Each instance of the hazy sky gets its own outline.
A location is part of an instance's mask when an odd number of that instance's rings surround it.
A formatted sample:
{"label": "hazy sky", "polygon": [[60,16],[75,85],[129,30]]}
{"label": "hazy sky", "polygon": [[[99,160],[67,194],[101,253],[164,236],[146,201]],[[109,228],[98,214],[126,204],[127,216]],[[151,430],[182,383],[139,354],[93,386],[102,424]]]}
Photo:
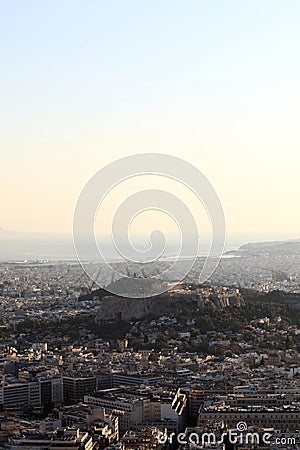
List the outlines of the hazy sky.
{"label": "hazy sky", "polygon": [[19,231],[70,232],[75,201],[83,185],[98,169],[119,157],[142,152],[160,152],[182,157],[198,167],[210,180],[219,194],[226,216],[228,233],[263,234],[299,237],[300,223],[299,193],[300,143],[300,1],[258,1],[87,1],[12,1],[0,0],[0,120],[1,127],[0,140],[1,156],[0,227]]}

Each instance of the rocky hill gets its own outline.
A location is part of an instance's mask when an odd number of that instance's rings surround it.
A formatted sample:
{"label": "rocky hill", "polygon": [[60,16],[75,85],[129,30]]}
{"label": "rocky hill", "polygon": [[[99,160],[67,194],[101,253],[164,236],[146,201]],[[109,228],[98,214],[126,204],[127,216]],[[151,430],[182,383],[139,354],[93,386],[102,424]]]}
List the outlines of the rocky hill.
{"label": "rocky hill", "polygon": [[182,305],[192,304],[198,308],[208,308],[219,309],[232,306],[239,307],[244,306],[244,299],[238,290],[220,287],[198,288],[192,290],[186,289],[175,289],[155,297],[135,298],[120,297],[114,296],[103,296],[97,315],[99,320],[124,320],[139,319],[149,315],[158,316],[166,314],[176,315]]}

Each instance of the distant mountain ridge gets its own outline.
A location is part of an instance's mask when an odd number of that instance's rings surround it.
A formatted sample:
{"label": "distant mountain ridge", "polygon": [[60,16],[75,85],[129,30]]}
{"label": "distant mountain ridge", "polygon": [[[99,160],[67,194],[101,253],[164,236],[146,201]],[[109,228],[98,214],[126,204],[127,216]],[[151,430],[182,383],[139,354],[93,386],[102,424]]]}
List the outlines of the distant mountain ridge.
{"label": "distant mountain ridge", "polygon": [[300,239],[291,239],[284,241],[273,241],[250,243],[244,244],[237,250],[226,252],[226,254],[233,254],[241,256],[271,255],[283,255],[287,256],[290,255],[300,255]]}

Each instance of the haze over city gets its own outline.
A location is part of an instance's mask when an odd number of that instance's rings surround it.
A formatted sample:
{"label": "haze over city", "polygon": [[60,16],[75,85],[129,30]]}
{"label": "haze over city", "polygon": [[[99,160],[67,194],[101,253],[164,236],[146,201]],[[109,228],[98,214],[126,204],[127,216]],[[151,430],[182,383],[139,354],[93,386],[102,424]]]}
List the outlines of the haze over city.
{"label": "haze over city", "polygon": [[[299,2],[291,1],[284,5],[279,1],[253,2],[246,4],[236,1],[207,3],[201,2],[152,2],[148,5],[137,1],[108,3],[72,1],[48,3],[18,1],[13,3],[2,2],[0,31],[1,73],[1,163],[0,226],[5,229],[20,232],[71,234],[74,207],[81,189],[95,172],[114,160],[131,154],[149,152],[165,153],[186,159],[204,173],[216,190],[224,208],[228,236],[239,243],[260,240],[299,238],[300,221],[299,208],[299,87]],[[148,215],[137,223],[134,232],[138,234],[165,219]],[[183,192],[181,198],[188,200],[189,194]]]}

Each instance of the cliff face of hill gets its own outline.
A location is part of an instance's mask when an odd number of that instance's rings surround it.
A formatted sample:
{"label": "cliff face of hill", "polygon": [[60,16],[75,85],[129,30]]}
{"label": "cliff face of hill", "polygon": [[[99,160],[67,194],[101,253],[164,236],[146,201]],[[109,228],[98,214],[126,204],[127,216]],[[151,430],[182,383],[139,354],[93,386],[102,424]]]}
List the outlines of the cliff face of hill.
{"label": "cliff face of hill", "polygon": [[216,308],[224,308],[232,306],[240,307],[246,305],[242,296],[238,291],[237,293],[224,295],[212,295],[208,297],[203,296],[199,294],[199,300],[198,298],[197,303],[198,307],[203,308],[207,307]]}
{"label": "cliff face of hill", "polygon": [[131,298],[108,296],[110,297],[103,297],[98,316],[100,320],[122,319],[122,320],[139,319],[150,314],[163,310],[161,309],[160,304],[162,301],[160,297],[148,298]]}

